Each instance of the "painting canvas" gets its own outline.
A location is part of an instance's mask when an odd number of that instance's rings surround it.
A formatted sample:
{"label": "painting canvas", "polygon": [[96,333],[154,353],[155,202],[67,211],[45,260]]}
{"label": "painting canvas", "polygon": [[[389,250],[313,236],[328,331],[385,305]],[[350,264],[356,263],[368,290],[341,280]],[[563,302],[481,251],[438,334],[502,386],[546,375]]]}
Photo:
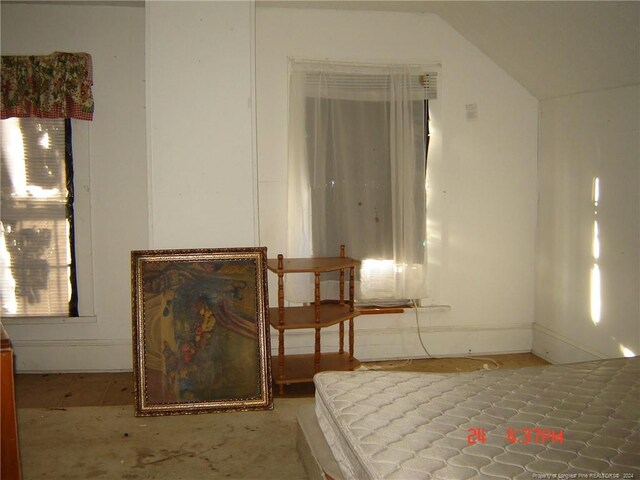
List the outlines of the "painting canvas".
{"label": "painting canvas", "polygon": [[271,380],[266,261],[266,247],[228,249],[135,251],[131,253],[134,361],[136,416],[273,409]]}

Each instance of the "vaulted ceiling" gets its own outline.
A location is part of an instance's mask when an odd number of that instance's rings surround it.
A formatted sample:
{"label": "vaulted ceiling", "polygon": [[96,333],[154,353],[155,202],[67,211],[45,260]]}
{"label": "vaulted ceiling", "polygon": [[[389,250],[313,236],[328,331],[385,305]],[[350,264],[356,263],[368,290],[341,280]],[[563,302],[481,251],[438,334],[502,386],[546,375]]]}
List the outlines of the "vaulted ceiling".
{"label": "vaulted ceiling", "polygon": [[438,15],[506,71],[536,97],[543,99],[640,83],[640,1],[384,1],[347,1],[283,1],[257,0],[257,5],[302,8],[322,8],[433,13]]}

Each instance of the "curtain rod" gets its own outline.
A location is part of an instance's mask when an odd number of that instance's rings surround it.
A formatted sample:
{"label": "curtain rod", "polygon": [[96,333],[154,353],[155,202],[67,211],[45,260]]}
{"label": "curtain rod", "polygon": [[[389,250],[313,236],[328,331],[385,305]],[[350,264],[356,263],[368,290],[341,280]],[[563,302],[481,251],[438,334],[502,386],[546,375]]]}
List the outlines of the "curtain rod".
{"label": "curtain rod", "polygon": [[412,68],[439,68],[442,66],[440,62],[430,62],[418,64],[404,63],[399,62],[397,63],[376,63],[353,61],[355,62],[345,61],[340,61],[325,59],[322,60],[318,59],[308,59],[296,57],[288,57],[289,63],[294,62],[312,64],[332,64],[340,66],[360,66],[384,68],[387,67],[396,67],[400,66]]}

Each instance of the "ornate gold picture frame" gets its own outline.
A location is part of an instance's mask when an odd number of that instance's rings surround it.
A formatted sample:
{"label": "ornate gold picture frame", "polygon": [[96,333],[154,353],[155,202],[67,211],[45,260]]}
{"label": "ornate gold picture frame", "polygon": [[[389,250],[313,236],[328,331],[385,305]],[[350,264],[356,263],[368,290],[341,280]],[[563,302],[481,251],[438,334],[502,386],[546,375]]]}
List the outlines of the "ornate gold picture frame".
{"label": "ornate gold picture frame", "polygon": [[273,409],[267,284],[266,247],[251,248],[135,251],[131,252],[133,333],[135,392],[135,415],[140,416],[165,415]]}

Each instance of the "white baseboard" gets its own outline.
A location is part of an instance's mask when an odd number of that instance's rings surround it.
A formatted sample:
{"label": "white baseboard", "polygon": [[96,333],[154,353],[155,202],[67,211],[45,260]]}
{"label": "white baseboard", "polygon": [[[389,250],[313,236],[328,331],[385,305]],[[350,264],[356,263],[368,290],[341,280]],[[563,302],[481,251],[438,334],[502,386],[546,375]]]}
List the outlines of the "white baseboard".
{"label": "white baseboard", "polygon": [[15,372],[20,373],[40,373],[105,372],[133,371],[132,357],[133,359],[131,340],[126,339],[120,340],[20,340],[12,341],[15,359]]}
{"label": "white baseboard", "polygon": [[[423,327],[403,326],[392,328],[355,328],[355,354],[360,361],[367,361],[450,356],[517,353],[532,351],[533,332],[530,323],[503,325],[443,325]],[[16,373],[68,372],[106,372],[131,371],[133,367],[131,339],[101,340],[13,340]],[[313,353],[314,330],[293,330],[285,333],[285,350],[287,354]],[[323,351],[336,351],[339,343],[337,326],[322,330],[321,342]],[[561,356],[545,353],[566,350],[565,346],[559,346],[554,349],[540,349],[536,354],[553,362]],[[278,354],[278,333],[272,330],[271,337],[272,354]],[[348,333],[345,337],[345,349],[348,348]],[[422,348],[420,337],[427,351]],[[550,343],[538,342],[539,345]]]}
{"label": "white baseboard", "polygon": [[602,359],[607,357],[605,354],[587,346],[574,341],[570,338],[534,322],[533,327],[533,343],[532,352],[536,355],[554,364],[572,363]]}
{"label": "white baseboard", "polygon": [[[367,361],[450,356],[531,352],[532,334],[531,323],[505,325],[456,325],[420,327],[420,335],[417,327],[385,328],[355,328],[354,356],[362,361]],[[313,353],[314,331],[294,330],[285,333],[285,353],[290,354]],[[337,351],[340,335],[336,327],[322,330],[321,347],[323,351]],[[272,333],[271,340],[272,354],[278,354],[278,333]],[[345,351],[348,347],[348,335],[345,334]],[[427,352],[419,341],[421,337]]]}

